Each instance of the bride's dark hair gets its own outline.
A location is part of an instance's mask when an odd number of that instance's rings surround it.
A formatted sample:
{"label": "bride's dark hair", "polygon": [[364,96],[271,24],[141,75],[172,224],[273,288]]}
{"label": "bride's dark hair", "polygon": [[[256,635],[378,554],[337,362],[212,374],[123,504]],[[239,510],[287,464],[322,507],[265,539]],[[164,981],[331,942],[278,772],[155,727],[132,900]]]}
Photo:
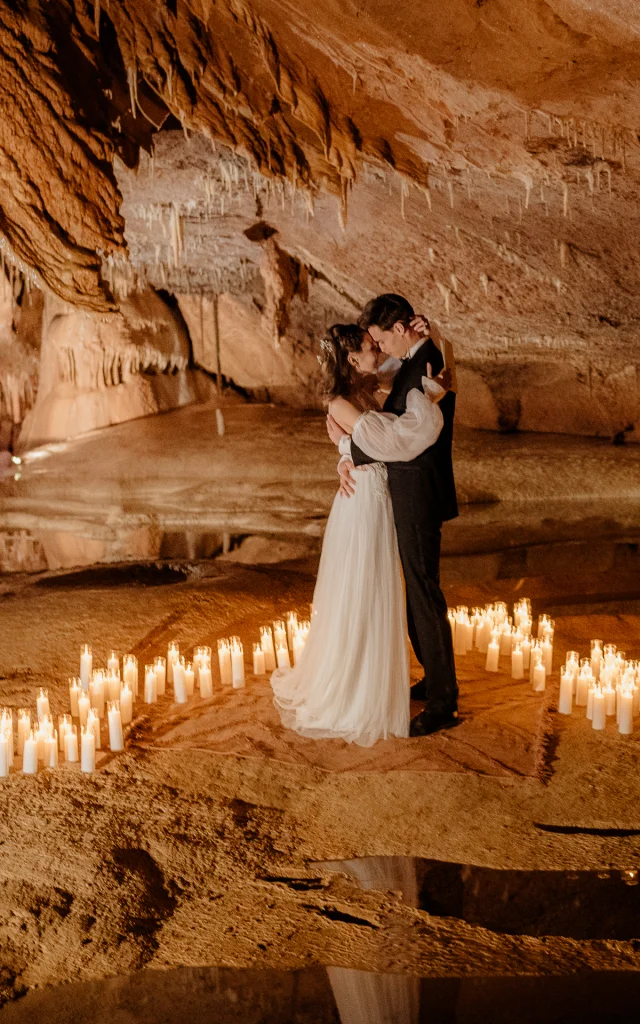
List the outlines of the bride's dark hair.
{"label": "bride's dark hair", "polygon": [[356,374],[348,359],[349,354],[361,351],[366,332],[356,324],[334,324],[329,328],[326,336],[321,340],[321,354],[319,358],[322,370],[321,396],[326,403],[338,397],[345,397],[352,393]]}

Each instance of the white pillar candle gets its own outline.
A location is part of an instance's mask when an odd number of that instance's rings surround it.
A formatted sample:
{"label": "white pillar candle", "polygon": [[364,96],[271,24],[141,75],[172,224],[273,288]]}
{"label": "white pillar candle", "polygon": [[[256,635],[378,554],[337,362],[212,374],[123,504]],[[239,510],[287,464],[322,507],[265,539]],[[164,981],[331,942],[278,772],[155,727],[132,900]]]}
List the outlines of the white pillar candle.
{"label": "white pillar candle", "polygon": [[166,670],[166,681],[169,683],[173,683],[173,668],[175,661],[177,661],[180,655],[179,652],[179,645],[175,642],[171,642],[168,647]]}
{"label": "white pillar candle", "polygon": [[123,661],[123,672],[122,676],[123,682],[128,683],[132,691],[132,694],[137,695],[138,689],[138,662],[136,656],[129,654],[124,656]]}
{"label": "white pillar candle", "polygon": [[92,677],[93,661],[91,647],[85,644],[81,649],[80,662],[80,679],[83,690],[87,691]]}
{"label": "white pillar candle", "polygon": [[479,651],[486,654],[491,637],[491,621],[489,617],[485,615],[480,625],[477,636],[477,646]]}
{"label": "white pillar candle", "polygon": [[462,613],[458,613],[456,617],[456,624],[454,642],[454,651],[455,655],[460,656],[466,654],[467,648],[467,637],[465,621]]}
{"label": "white pillar candle", "polygon": [[597,680],[599,679],[600,671],[603,660],[603,643],[599,640],[591,640],[591,667],[594,678]]}
{"label": "white pillar candle", "polygon": [[84,693],[78,698],[78,715],[80,726],[82,727],[86,725],[88,713],[91,706],[91,702],[88,694]]}
{"label": "white pillar candle", "polygon": [[38,761],[44,761],[45,743],[45,739],[47,738],[47,734],[39,725],[34,734],[33,733],[36,744],[36,750]]}
{"label": "white pillar candle", "polygon": [[[167,670],[167,662],[164,657],[158,656],[153,660],[153,665],[156,677],[156,690],[158,696],[162,696],[166,693]],[[136,670],[136,677],[137,675],[137,668]]]}
{"label": "white pillar candle", "polygon": [[[226,639],[220,639],[218,642],[218,653],[220,676],[222,685],[231,685],[233,680],[232,664],[230,642]],[[286,633],[284,633],[285,641],[286,644]]]}
{"label": "white pillar candle", "polygon": [[185,685],[187,697],[191,697],[194,693],[195,675],[193,664],[189,662],[187,662],[184,669],[185,677]]}
{"label": "white pillar candle", "polygon": [[186,703],[188,698],[186,686],[185,669],[185,665],[184,658],[179,658],[173,660],[173,687],[174,701],[179,704]]}
{"label": "white pillar candle", "polygon": [[488,646],[486,662],[485,667],[486,671],[493,672],[497,672],[499,668],[500,645],[496,637],[494,636]]}
{"label": "white pillar candle", "polygon": [[512,678],[519,680],[524,678],[524,662],[522,648],[519,643],[513,650],[511,654],[512,674]]}
{"label": "white pillar candle", "polygon": [[534,667],[532,684],[534,692],[540,692],[545,690],[546,684],[546,670],[543,660],[538,660]]}
{"label": "white pillar candle", "polygon": [[570,714],[572,710],[573,694],[573,680],[572,675],[565,670],[561,674],[558,710],[561,714]]}
{"label": "white pillar candle", "polygon": [[96,766],[96,752],[95,735],[92,729],[88,727],[82,729],[81,738],[81,771],[85,773],[90,773],[94,771]]}
{"label": "white pillar candle", "polygon": [[508,655],[511,651],[511,628],[506,625],[500,635],[499,644],[501,655]]}
{"label": "white pillar candle", "polygon": [[90,687],[90,697],[91,707],[96,711],[99,718],[104,717],[105,705],[105,680],[102,673],[96,673]]}
{"label": "white pillar candle", "polygon": [[107,710],[108,727],[109,731],[109,744],[111,751],[120,751],[124,749],[124,745],[123,726],[119,702],[109,702]]}
{"label": "white pillar candle", "polygon": [[473,647],[473,643],[474,625],[470,617],[467,614],[465,621],[466,647],[466,652],[472,651]]}
{"label": "white pillar candle", "polygon": [[121,688],[120,698],[119,702],[120,706],[121,720],[124,726],[132,721],[133,713],[133,693],[130,685],[127,681]]}
{"label": "white pillar candle", "polygon": [[211,666],[210,658],[201,655],[198,677],[199,675],[199,688],[201,697],[207,699],[213,697],[213,688]]}
{"label": "white pillar candle", "polygon": [[102,747],[101,740],[101,721],[94,709],[90,709],[87,719],[87,729],[91,729],[93,731],[95,742],[95,749],[99,751]]}
{"label": "white pillar candle", "polygon": [[601,730],[605,729],[606,723],[606,719],[605,696],[598,686],[593,692],[592,711],[592,726],[594,730]]}
{"label": "white pillar candle", "polygon": [[120,676],[115,673],[110,673],[107,678],[106,683],[106,699],[111,702],[118,700],[121,687],[121,683]]}
{"label": "white pillar candle", "polygon": [[281,620],[276,620],[273,624],[274,641],[276,648],[279,646],[288,646],[286,630],[284,624]]}
{"label": "white pillar candle", "polygon": [[52,736],[47,737],[44,742],[44,764],[45,768],[56,768],[58,765],[58,737],[55,731]]}
{"label": "white pillar candle", "polygon": [[145,667],[144,700],[145,704],[150,704],[156,702],[157,698],[157,685],[155,671],[153,665],[147,664]]}
{"label": "white pillar candle", "polygon": [[595,691],[595,684],[590,684],[588,691],[587,697],[586,718],[590,720],[592,719],[593,709],[593,699]]}
{"label": "white pillar candle", "polygon": [[[586,706],[588,701],[588,693],[590,685],[594,682],[593,677],[590,673],[589,675],[581,671],[578,676],[576,684],[576,706]],[[568,673],[572,680],[572,686],[573,684],[572,674]]]}
{"label": "white pillar candle", "polygon": [[78,717],[78,699],[82,692],[82,686],[79,678],[71,678],[69,684],[70,710],[73,717]]}
{"label": "white pillar candle", "polygon": [[231,642],[232,683],[234,688],[242,688],[245,684],[245,675],[244,654],[243,645],[238,637],[232,637]]}
{"label": "white pillar candle", "polygon": [[50,713],[50,707],[48,695],[48,690],[40,688],[36,702],[37,718],[40,720]]}
{"label": "white pillar candle", "polygon": [[543,659],[543,663],[545,667],[545,671],[547,675],[551,674],[552,670],[553,646],[549,638],[547,636],[543,641],[542,645]]}
{"label": "white pillar candle", "polygon": [[12,724],[9,721],[1,731],[0,729],[0,735],[5,736],[7,747],[7,759],[9,768],[13,767],[14,759],[14,741]]}
{"label": "white pillar candle", "polygon": [[65,760],[69,762],[77,762],[79,758],[77,730],[75,726],[73,726],[71,731],[69,731],[65,734],[64,741],[64,750]]}
{"label": "white pillar candle", "polygon": [[526,636],[522,643],[523,663],[523,670],[528,671],[530,666],[531,646],[531,642],[530,637]]}
{"label": "white pillar candle", "polygon": [[261,630],[261,645],[265,659],[265,666],[266,672],[270,672],[274,670],[276,666],[275,651],[272,632],[270,627],[263,627]]}
{"label": "white pillar candle", "polygon": [[265,673],[265,655],[260,643],[253,643],[253,674],[256,676],[263,676]]}
{"label": "white pillar candle", "polygon": [[26,774],[33,774],[37,773],[38,767],[38,758],[37,741],[32,731],[24,738],[23,751],[23,762],[22,771]]}
{"label": "white pillar candle", "polygon": [[113,673],[119,675],[120,671],[120,666],[119,657],[116,652],[112,651],[109,656],[107,660],[107,673]]}
{"label": "white pillar candle", "polygon": [[616,714],[616,691],[612,686],[608,686],[601,692],[603,692],[605,704],[605,712],[606,716],[611,716]]}
{"label": "white pillar candle", "polygon": [[31,722],[30,713],[23,709],[18,710],[17,737],[17,751],[20,756],[23,754],[25,740],[29,735],[31,731]]}
{"label": "white pillar candle", "polygon": [[288,648],[284,645],[278,645],[276,650],[277,666],[280,669],[288,669],[291,667]]}
{"label": "white pillar candle", "polygon": [[4,778],[8,776],[10,771],[9,737],[7,733],[0,733],[0,777]]}
{"label": "white pillar candle", "polygon": [[286,621],[287,641],[290,648],[293,646],[293,641],[298,624],[297,614],[294,612],[289,612],[286,617]]}
{"label": "white pillar candle", "polygon": [[59,725],[58,727],[59,747],[60,751],[64,753],[64,739],[66,735],[73,727],[72,719],[71,715],[64,714],[58,718]]}
{"label": "white pillar candle", "polygon": [[640,711],[640,686],[636,683],[633,687],[633,704],[634,714],[638,714]]}
{"label": "white pillar candle", "polygon": [[619,717],[618,722],[620,734],[627,735],[633,733],[633,692],[629,689],[625,689],[620,692],[619,697]]}

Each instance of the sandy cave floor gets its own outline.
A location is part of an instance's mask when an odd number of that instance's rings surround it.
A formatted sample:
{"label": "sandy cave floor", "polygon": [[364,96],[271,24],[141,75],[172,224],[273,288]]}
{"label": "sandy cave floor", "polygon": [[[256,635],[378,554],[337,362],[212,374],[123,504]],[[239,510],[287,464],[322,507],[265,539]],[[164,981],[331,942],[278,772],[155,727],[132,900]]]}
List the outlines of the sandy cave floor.
{"label": "sandy cave floor", "polygon": [[[542,696],[502,674],[488,677],[477,654],[460,659],[462,725],[444,736],[381,743],[371,750],[353,750],[340,741],[315,743],[284,732],[271,705],[267,682],[249,679],[245,692],[218,691],[212,700],[173,706],[168,698],[150,709],[141,705],[124,755],[103,755],[97,774],[86,779],[71,765],[30,778],[15,773],[0,789],[4,830],[0,924],[14,988],[156,968],[209,964],[293,968],[316,963],[441,976],[567,973],[585,969],[638,970],[640,957],[635,940],[516,936],[414,909],[384,887],[364,892],[354,879],[319,868],[314,862],[381,856],[406,856],[513,871],[586,871],[634,869],[640,859],[638,737],[620,738],[611,723],[604,735],[595,735],[580,713],[563,720],[554,710],[558,674]],[[111,649],[136,652],[142,662],[177,638],[184,648],[237,632],[248,645],[262,621],[309,602],[314,575],[291,566],[256,568],[215,562],[194,566],[184,581],[159,587],[126,583],[135,567],[122,565],[122,582],[109,585],[94,572],[5,581],[1,603],[3,639],[0,667],[4,701],[17,708],[33,701],[37,685],[48,685],[55,714],[66,709],[66,677],[73,672],[80,643],[89,639],[99,660]],[[523,579],[446,588],[449,604],[531,595],[535,611],[549,610],[557,620],[557,650],[583,648],[593,634],[618,643],[631,656],[640,656],[640,594],[635,573],[615,578],[623,598],[612,603],[610,573],[583,578]]]}

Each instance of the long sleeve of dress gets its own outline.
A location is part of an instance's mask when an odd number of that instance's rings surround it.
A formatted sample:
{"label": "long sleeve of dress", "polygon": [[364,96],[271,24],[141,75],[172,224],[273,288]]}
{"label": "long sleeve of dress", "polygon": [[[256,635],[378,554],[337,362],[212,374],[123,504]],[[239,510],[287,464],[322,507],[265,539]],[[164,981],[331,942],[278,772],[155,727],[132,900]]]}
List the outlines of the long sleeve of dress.
{"label": "long sleeve of dress", "polygon": [[443,427],[443,416],[439,405],[419,389],[412,389],[407,396],[407,411],[399,416],[389,413],[373,411],[364,412],[356,422],[352,436],[356,445],[371,458],[384,462],[412,461],[435,443]]}

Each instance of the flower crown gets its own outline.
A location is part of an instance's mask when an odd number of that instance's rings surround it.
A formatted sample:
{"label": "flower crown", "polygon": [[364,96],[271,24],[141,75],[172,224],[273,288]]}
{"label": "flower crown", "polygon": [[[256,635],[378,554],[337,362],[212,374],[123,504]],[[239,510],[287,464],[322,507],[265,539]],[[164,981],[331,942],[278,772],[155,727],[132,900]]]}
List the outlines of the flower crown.
{"label": "flower crown", "polygon": [[[326,337],[320,340],[320,347],[322,351],[328,355],[335,355],[333,342],[328,338]],[[324,363],[324,359],[322,355],[318,355],[317,358],[319,364],[321,365]]]}

